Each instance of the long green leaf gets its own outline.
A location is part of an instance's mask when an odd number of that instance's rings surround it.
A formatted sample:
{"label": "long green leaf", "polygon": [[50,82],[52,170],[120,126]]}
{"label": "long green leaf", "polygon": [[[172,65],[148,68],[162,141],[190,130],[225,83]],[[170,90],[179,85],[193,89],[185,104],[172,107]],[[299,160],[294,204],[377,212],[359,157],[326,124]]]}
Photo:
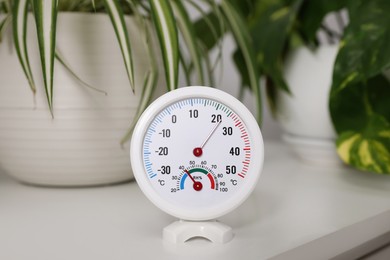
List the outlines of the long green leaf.
{"label": "long green leaf", "polygon": [[199,47],[198,49],[197,39],[195,33],[194,27],[184,6],[180,0],[174,0],[172,2],[180,30],[186,43],[190,55],[196,71],[199,78],[199,85],[205,85],[202,66],[202,62]]}
{"label": "long green leaf", "polygon": [[170,3],[166,0],[149,0],[151,7],[151,11],[153,19],[159,40],[159,42],[163,58],[165,71],[166,79],[168,90],[172,90],[177,88],[178,80],[178,68],[179,58],[178,37],[176,23]]}
{"label": "long green leaf", "polygon": [[[136,119],[140,116],[150,102],[152,97],[153,92],[157,84],[159,73],[157,61],[156,59],[157,55],[155,52],[151,31],[149,27],[149,22],[147,18],[143,18],[141,14],[136,7],[133,0],[128,2],[133,3],[131,6],[134,13],[139,23],[140,23],[144,33],[142,38],[144,42],[144,46],[146,46],[146,52],[147,50],[150,65],[148,70],[145,75],[143,92],[142,93],[140,103],[137,110]],[[133,127],[134,127],[137,120],[134,120],[133,123]]]}
{"label": "long green leaf", "polygon": [[256,97],[257,101],[257,111],[258,121],[261,125],[262,117],[262,104],[261,95],[259,87],[259,78],[257,66],[255,59],[255,54],[248,31],[241,16],[239,14],[227,0],[223,0],[221,3],[222,10],[226,17],[227,21],[230,26],[233,35],[236,41],[238,46],[242,53],[248,70],[249,80],[251,88]]}
{"label": "long green leaf", "polygon": [[185,60],[185,56],[182,49],[180,49],[180,54],[179,56],[181,67],[183,70],[185,79],[187,86],[191,86],[192,85],[191,80],[191,75],[190,77],[191,71],[190,64],[187,64],[187,61]]}
{"label": "long green leaf", "polygon": [[[223,19],[221,19],[223,16],[219,6],[215,4],[215,2],[211,0],[205,0],[211,10],[210,13],[206,13],[198,3],[193,0],[187,0],[194,10],[198,11],[201,16],[201,18],[194,23],[195,33],[198,39],[198,44],[203,51],[204,57],[206,64],[208,70],[210,85],[214,86],[213,72],[219,63],[223,66],[222,58],[223,60],[223,33],[226,32]],[[209,52],[216,44],[217,48],[217,53],[213,62],[208,55]],[[221,75],[222,77],[223,68],[221,68]]]}
{"label": "long green leaf", "polygon": [[199,47],[202,51],[201,53],[205,62],[206,70],[208,77],[210,87],[211,86],[215,86],[214,78],[214,74],[212,72],[213,65],[209,55],[208,54],[209,49],[208,51],[207,45],[206,47],[203,43],[204,42],[198,41]]}
{"label": "long green leaf", "polygon": [[150,102],[151,97],[154,90],[157,84],[158,74],[156,71],[149,71],[149,72],[146,76],[144,82],[142,94],[140,99],[140,103],[138,107],[137,111],[131,124],[128,131],[120,141],[121,145],[125,144],[131,137],[135,126],[138,120],[142,113],[143,112]]}
{"label": "long green leaf", "polygon": [[10,8],[11,4],[10,0],[0,0],[0,14],[3,13],[10,13]]}
{"label": "long green leaf", "polygon": [[[226,32],[225,19],[220,6],[213,0],[203,0],[208,6],[208,7],[211,11],[211,13],[215,14],[216,18],[216,21],[217,31],[222,32]],[[220,73],[218,81],[220,82],[222,80],[223,74],[223,64],[224,66],[223,57],[224,57],[223,52],[223,37],[219,37],[217,44],[218,50],[216,57],[212,66],[212,73],[214,73],[219,64],[220,68]],[[204,36],[202,35],[199,40],[203,40]]]}
{"label": "long green leaf", "polygon": [[28,52],[27,45],[27,20],[28,0],[15,0],[13,10],[13,33],[14,43],[18,58],[28,82],[31,89],[35,94],[36,89],[30,65]]}
{"label": "long green leaf", "polygon": [[225,31],[220,29],[222,28],[218,25],[219,19],[216,12],[211,11],[207,13],[201,8],[195,0],[188,0],[188,3],[196,10],[202,15],[194,24],[196,34],[207,50],[211,50],[221,39]]}
{"label": "long green leaf", "polygon": [[8,28],[8,26],[12,19],[12,16],[11,15],[7,15],[1,22],[0,20],[0,44],[2,40],[2,36],[7,28]]}
{"label": "long green leaf", "polygon": [[127,132],[122,138],[120,143],[122,145],[130,139],[135,126],[138,120],[142,113],[150,102],[158,81],[158,77],[159,73],[156,58],[156,54],[154,50],[154,44],[152,43],[152,39],[150,30],[147,23],[137,8],[135,2],[131,0],[127,0],[127,2],[133,10],[135,17],[137,21],[140,25],[143,30],[141,31],[144,33],[142,38],[147,51],[150,64],[149,69],[146,73],[144,78],[142,91],[139,104],[136,113],[130,126]]}
{"label": "long green leaf", "polygon": [[55,52],[56,30],[56,25],[58,10],[58,0],[48,0],[44,1],[40,0],[34,0],[33,3],[34,14],[36,22],[38,41],[40,53],[43,76],[46,94],[50,110],[53,116],[53,80],[54,64]]}
{"label": "long green leaf", "polygon": [[104,91],[94,87],[86,82],[80,78],[77,74],[65,60],[63,56],[57,51],[55,53],[55,58],[59,61],[61,65],[63,65],[66,70],[82,85],[93,90],[101,93],[105,95],[109,95]]}
{"label": "long green leaf", "polygon": [[127,73],[132,90],[135,91],[134,78],[133,57],[132,59],[131,47],[122,8],[118,0],[104,0],[105,4],[115,31],[122,53],[123,58],[126,68]]}

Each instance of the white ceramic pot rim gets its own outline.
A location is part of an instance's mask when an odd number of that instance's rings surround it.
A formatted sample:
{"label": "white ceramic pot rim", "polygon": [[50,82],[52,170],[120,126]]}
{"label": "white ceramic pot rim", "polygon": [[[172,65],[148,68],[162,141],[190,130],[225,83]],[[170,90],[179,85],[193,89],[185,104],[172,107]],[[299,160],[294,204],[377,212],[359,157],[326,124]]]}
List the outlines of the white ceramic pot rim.
{"label": "white ceramic pot rim", "polygon": [[308,145],[323,146],[329,147],[330,146],[335,147],[335,139],[331,138],[309,137],[303,136],[287,133],[286,133],[282,135],[283,140],[288,141],[286,142],[304,145]]}

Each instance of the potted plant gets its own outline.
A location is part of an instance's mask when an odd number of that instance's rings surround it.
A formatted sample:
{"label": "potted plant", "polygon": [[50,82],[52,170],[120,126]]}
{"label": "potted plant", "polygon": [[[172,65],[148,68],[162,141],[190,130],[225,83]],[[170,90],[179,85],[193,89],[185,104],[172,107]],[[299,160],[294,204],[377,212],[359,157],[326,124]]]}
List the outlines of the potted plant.
{"label": "potted plant", "polygon": [[[345,1],[272,0],[268,1],[252,1],[252,8],[246,9],[247,25],[250,29],[260,74],[265,76],[269,103],[279,121],[286,132],[287,139],[306,159],[319,162],[330,162],[334,161],[328,150],[336,150],[342,161],[358,169],[386,174],[390,174],[390,83],[384,74],[390,67],[390,54],[389,50],[390,34],[389,2],[384,0],[360,1]],[[245,64],[242,63],[241,51],[235,53],[237,66],[245,72]],[[334,14],[335,27],[329,24],[329,13]]]}
{"label": "potted plant", "polygon": [[[200,14],[205,32],[216,38],[219,31],[231,31],[235,37],[238,47],[243,51],[254,91],[258,93],[258,76],[254,66],[253,51],[248,41],[249,32],[242,29],[243,19],[233,7],[233,0],[223,0],[219,6],[213,1],[204,1],[202,7],[195,1],[146,0],[142,1],[128,0],[44,0],[0,0],[0,81],[0,166],[2,170],[23,182],[41,185],[70,186],[95,185],[123,182],[132,178],[127,147],[132,128],[137,118],[150,101],[155,89],[157,93],[177,88],[179,69],[185,72],[189,85],[196,79],[196,85],[213,85],[213,70],[217,61],[211,59],[199,33],[191,21],[187,8],[191,8]],[[204,7],[212,12],[214,19],[207,16]]]}

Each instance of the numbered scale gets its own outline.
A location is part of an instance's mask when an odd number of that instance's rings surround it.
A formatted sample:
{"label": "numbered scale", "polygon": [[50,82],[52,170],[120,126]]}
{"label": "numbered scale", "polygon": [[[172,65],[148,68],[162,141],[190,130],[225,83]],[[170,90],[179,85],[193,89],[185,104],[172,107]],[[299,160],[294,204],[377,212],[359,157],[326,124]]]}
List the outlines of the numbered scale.
{"label": "numbered scale", "polygon": [[212,241],[223,243],[231,240],[233,236],[231,228],[214,220],[236,208],[248,197],[255,187],[261,172],[264,156],[263,141],[260,130],[256,121],[248,109],[239,101],[223,91],[207,87],[185,87],[167,93],[156,100],[147,108],[140,118],[135,128],[131,142],[130,155],[134,175],[141,189],[149,199],[159,208],[167,213],[180,219],[164,229],[163,235],[164,239],[174,242],[183,242],[193,237],[204,237]]}

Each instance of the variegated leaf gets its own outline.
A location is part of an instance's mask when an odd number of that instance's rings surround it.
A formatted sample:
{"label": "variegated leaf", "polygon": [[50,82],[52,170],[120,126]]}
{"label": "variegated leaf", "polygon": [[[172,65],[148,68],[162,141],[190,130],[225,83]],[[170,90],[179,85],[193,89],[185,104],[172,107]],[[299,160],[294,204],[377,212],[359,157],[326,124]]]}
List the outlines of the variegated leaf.
{"label": "variegated leaf", "polygon": [[359,132],[351,131],[343,132],[337,140],[337,151],[341,159],[346,163],[360,170],[368,171],[385,174],[390,174],[390,125],[384,117],[375,116],[370,119],[369,125],[367,127],[366,131]]}
{"label": "variegated leaf", "polygon": [[337,95],[338,92],[356,83],[365,81],[370,78],[377,75],[382,72],[385,68],[390,68],[390,52],[388,47],[390,40],[390,17],[388,13],[390,10],[390,2],[386,0],[378,0],[374,1],[355,1],[352,3],[356,6],[351,14],[351,21],[346,28],[344,35],[340,43],[339,50],[334,67],[333,80],[331,95]]}
{"label": "variegated leaf", "polygon": [[139,118],[143,112],[150,102],[152,97],[153,92],[157,85],[159,73],[156,59],[156,55],[148,22],[147,23],[137,8],[134,0],[127,0],[133,11],[136,19],[142,29],[142,38],[147,51],[150,64],[149,69],[146,73],[144,78],[142,91],[139,104],[136,112],[132,122],[128,130],[121,140],[121,145],[124,145],[131,137],[135,126]]}
{"label": "variegated leaf", "polygon": [[177,88],[178,80],[179,47],[178,46],[178,37],[176,24],[170,2],[166,0],[149,0],[151,7],[151,11],[158,37],[163,59],[166,79],[168,90],[172,90]]}
{"label": "variegated leaf", "polygon": [[28,0],[15,0],[13,10],[13,35],[14,43],[17,55],[22,68],[27,79],[30,87],[34,94],[36,91],[36,87],[34,81],[33,76],[30,65],[27,44],[27,22]]}
{"label": "variegated leaf", "polygon": [[104,0],[105,5],[111,19],[121,50],[127,73],[132,90],[135,91],[134,78],[133,57],[132,59],[131,47],[128,34],[123,12],[122,8],[118,0]]}
{"label": "variegated leaf", "polygon": [[34,0],[33,3],[34,14],[36,23],[38,40],[39,47],[40,53],[43,76],[45,87],[46,94],[50,110],[53,116],[53,85],[54,65],[55,51],[56,29],[56,25],[58,10],[58,0]]}
{"label": "variegated leaf", "polygon": [[139,107],[138,105],[137,111],[129,128],[127,132],[122,138],[120,143],[123,145],[131,138],[134,128],[138,120],[142,113],[148,105],[152,96],[152,94],[157,84],[158,74],[159,73],[155,70],[150,70],[147,74],[144,80],[143,90],[141,95],[140,102]]}
{"label": "variegated leaf", "polygon": [[345,34],[340,44],[340,49],[334,66],[333,81],[330,98],[330,110],[333,123],[339,136],[338,142],[338,150],[341,157],[345,162],[359,169],[390,174],[389,162],[390,142],[389,130],[390,126],[390,82],[381,73],[390,67],[390,53],[387,46],[390,41],[390,17],[386,14],[390,13],[390,2],[382,0],[374,1],[351,1],[350,23],[346,29]]}
{"label": "variegated leaf", "polygon": [[379,75],[370,79],[366,82],[357,84],[352,87],[345,88],[339,91],[337,95],[332,96],[330,106],[332,113],[332,117],[339,133],[337,142],[338,152],[342,160],[346,163],[361,170],[373,171],[379,173],[390,174],[389,154],[390,150],[390,107],[388,102],[390,95],[390,83],[384,76]]}

